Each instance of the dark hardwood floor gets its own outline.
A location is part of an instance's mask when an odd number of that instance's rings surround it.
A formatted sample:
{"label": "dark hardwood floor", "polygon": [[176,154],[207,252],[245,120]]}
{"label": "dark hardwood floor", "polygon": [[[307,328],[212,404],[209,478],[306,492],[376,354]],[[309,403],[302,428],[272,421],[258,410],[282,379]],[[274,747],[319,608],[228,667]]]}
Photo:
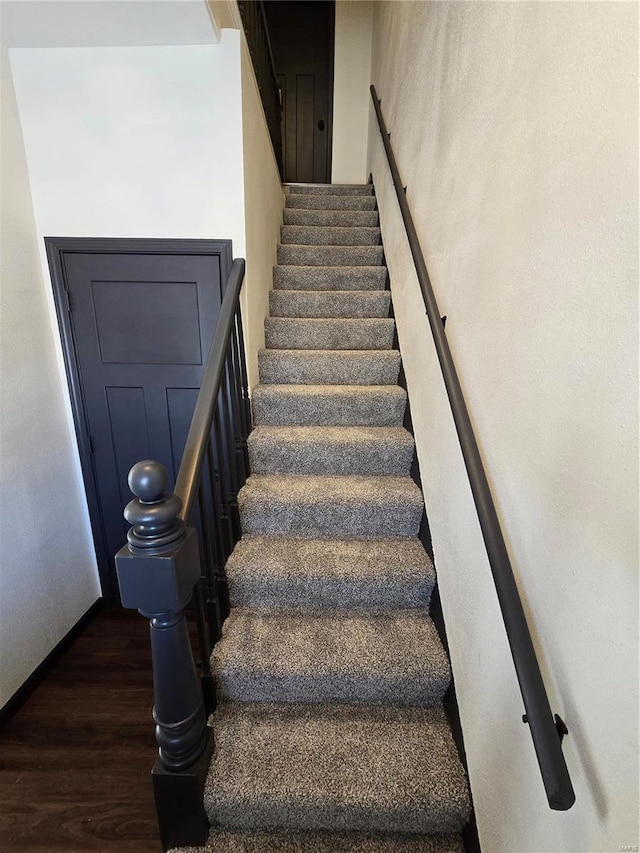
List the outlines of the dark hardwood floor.
{"label": "dark hardwood floor", "polygon": [[153,703],[148,622],[136,613],[122,611],[99,613],[0,734],[0,852],[7,853],[80,853],[85,850],[115,853],[161,853],[157,832],[150,774],[156,751],[151,713]]}

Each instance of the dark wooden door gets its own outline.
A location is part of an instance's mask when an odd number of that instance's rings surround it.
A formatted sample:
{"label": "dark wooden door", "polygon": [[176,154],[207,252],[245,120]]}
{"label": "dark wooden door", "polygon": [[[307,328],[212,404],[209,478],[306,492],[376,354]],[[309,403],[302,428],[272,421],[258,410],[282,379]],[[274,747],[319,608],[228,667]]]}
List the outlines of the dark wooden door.
{"label": "dark wooden door", "polygon": [[126,541],[127,525],[121,513],[131,497],[126,475],[135,462],[152,457],[165,464],[173,487],[220,307],[230,263],[230,246],[222,242],[198,243],[199,252],[190,241],[100,241],[47,240],[73,397],[77,431],[80,446],[104,597],[109,604],[119,603],[113,556]]}
{"label": "dark wooden door", "polygon": [[275,64],[283,95],[283,153],[285,182],[330,182],[331,161],[334,23],[335,3],[316,0],[290,0],[267,0],[265,8]]}

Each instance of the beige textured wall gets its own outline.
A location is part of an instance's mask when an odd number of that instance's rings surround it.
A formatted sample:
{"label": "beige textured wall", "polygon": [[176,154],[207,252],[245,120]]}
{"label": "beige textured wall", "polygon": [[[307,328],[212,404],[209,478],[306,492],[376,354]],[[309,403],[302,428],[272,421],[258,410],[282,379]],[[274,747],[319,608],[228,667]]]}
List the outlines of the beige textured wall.
{"label": "beige textured wall", "polygon": [[238,29],[242,30],[242,23],[238,7],[236,0],[206,0],[211,16],[216,26],[220,30],[227,28]]}
{"label": "beige textured wall", "polygon": [[638,11],[636,3],[391,3],[374,4],[373,74],[435,288],[488,473],[553,708],[565,718],[570,731],[564,749],[576,789],[577,804],[566,814],[548,810],[528,729],[521,723],[522,706],[471,496],[378,133],[370,122],[369,163],[376,184],[399,333],[407,376],[481,841],[486,852],[615,851],[638,843],[638,496],[637,459]]}
{"label": "beige textured wall", "polygon": [[244,194],[247,268],[242,298],[248,376],[250,389],[258,382],[257,351],[264,346],[264,320],[269,312],[269,292],[272,287],[272,268],[275,263],[284,199],[277,166],[246,40],[242,36],[242,77]]}
{"label": "beige textured wall", "polygon": [[337,0],[335,8],[334,91],[332,157],[332,183],[363,183],[367,181],[366,160],[368,129],[368,114],[371,56],[373,3],[368,0]]}
{"label": "beige textured wall", "polygon": [[240,29],[242,96],[242,125],[245,237],[246,276],[241,298],[249,386],[250,390],[258,383],[257,353],[264,345],[264,320],[269,312],[269,292],[272,287],[272,268],[275,263],[284,203],[282,187],[258,87],[236,0],[207,0],[217,28]]}

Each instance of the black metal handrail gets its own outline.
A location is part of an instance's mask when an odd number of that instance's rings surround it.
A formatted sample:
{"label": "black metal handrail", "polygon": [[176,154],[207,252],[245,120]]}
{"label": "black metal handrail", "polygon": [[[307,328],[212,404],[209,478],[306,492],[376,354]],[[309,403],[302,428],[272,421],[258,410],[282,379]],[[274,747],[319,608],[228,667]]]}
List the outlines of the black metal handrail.
{"label": "black metal handrail", "polygon": [[281,179],[283,176],[282,121],[282,91],[278,79],[263,0],[239,0],[238,5],[264,109],[268,127]]}
{"label": "black metal handrail", "polygon": [[245,443],[248,432],[247,416],[248,412],[247,374],[245,365],[242,326],[239,309],[239,298],[245,271],[245,260],[234,259],[224,295],[214,337],[211,346],[176,481],[174,492],[182,501],[180,516],[186,525],[190,522],[193,508],[198,496],[198,491],[202,476],[203,464],[211,438],[211,430],[219,399],[219,393],[228,360],[229,345],[232,341],[231,356],[237,351],[240,366],[242,385],[241,393],[244,404],[240,413],[243,420],[243,431]]}
{"label": "black metal handrail", "polygon": [[380,106],[375,88],[372,84],[370,88],[376,115],[417,274],[472,491],[526,713],[522,720],[528,722],[549,804],[553,810],[568,810],[576,800],[561,746],[562,736],[568,732],[559,716],[553,717],[517,586],[469,415],[409,206]]}
{"label": "black metal handrail", "polygon": [[[240,535],[237,495],[248,475],[247,439],[251,426],[240,300],[246,262],[237,258],[231,268],[173,493],[167,492],[168,476],[163,464],[149,459],[135,464],[129,474],[129,485],[136,498],[125,507],[125,517],[131,525],[126,544],[116,555],[116,567],[123,606],[137,609],[150,620],[154,694],[154,716],[159,754],[152,773],[159,826],[164,848],[203,845],[210,827],[202,804],[202,793],[214,739],[206,720],[215,703],[209,664],[210,653],[221,632],[229,604],[224,566]],[[193,602],[198,631],[200,664],[197,672],[184,610]]]}

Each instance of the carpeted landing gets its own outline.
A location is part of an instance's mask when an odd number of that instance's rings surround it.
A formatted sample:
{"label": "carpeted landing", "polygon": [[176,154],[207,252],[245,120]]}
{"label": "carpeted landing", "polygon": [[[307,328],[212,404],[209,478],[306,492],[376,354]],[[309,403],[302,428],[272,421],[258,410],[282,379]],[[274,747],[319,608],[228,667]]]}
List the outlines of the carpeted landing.
{"label": "carpeted landing", "polygon": [[375,199],[371,186],[305,185],[285,186],[286,204],[266,332],[266,349],[259,354],[260,383],[253,392],[254,429],[249,439],[251,475],[238,497],[243,536],[226,566],[232,609],[211,659],[219,703],[213,719],[216,746],[205,790],[205,807],[213,828],[206,851],[238,853],[462,853],[459,833],[469,817],[468,787],[441,704],[451,677],[448,660],[427,611],[435,579],[433,568],[417,537],[423,509],[422,495],[410,476],[414,438],[402,427],[407,395],[397,384],[401,358],[393,346],[394,329]]}

